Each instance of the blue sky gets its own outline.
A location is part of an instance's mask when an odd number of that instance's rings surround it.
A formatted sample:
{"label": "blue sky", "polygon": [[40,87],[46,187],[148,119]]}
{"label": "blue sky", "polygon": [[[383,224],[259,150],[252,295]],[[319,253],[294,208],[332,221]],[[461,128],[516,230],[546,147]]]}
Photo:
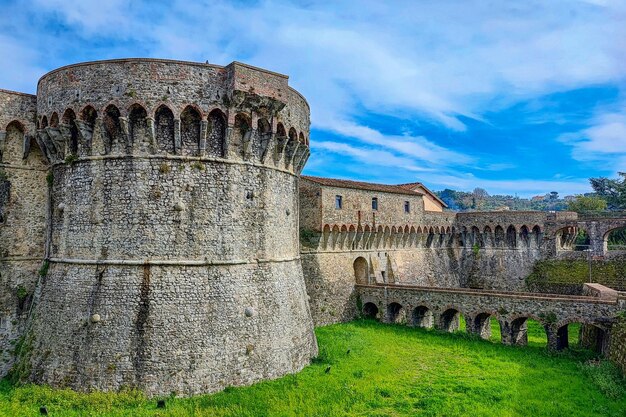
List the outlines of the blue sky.
{"label": "blue sky", "polygon": [[390,183],[421,181],[436,190],[447,188],[466,190],[481,186],[493,194],[536,195],[556,190],[563,195],[590,191],[587,178],[595,176],[615,176],[618,170],[626,171],[626,0],[458,1],[439,0],[322,2],[185,0],[143,2],[126,0],[76,1],[56,0],[0,1],[3,18],[0,22],[0,88],[35,93],[37,78],[53,68],[80,61],[127,57],[156,57],[226,64],[236,60],[290,75],[290,84],[308,98],[312,113],[311,139],[312,153],[305,174]]}

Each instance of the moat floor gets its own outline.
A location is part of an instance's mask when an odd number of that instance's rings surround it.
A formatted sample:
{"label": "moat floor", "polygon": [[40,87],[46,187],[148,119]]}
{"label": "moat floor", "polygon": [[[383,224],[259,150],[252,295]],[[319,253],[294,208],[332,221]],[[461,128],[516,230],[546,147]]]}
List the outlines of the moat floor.
{"label": "moat floor", "polygon": [[548,354],[540,345],[545,343],[542,331],[537,325],[529,325],[529,347],[506,347],[494,342],[477,340],[462,334],[444,334],[433,331],[381,324],[371,321],[357,321],[317,329],[321,356],[311,365],[298,374],[248,387],[228,389],[222,393],[185,399],[166,398],[166,409],[156,409],[156,400],[147,400],[139,393],[102,394],[78,394],[70,391],[31,386],[15,388],[6,381],[0,382],[0,416],[39,416],[39,407],[45,404],[51,416],[350,416],[608,416],[626,416],[626,383],[608,363],[587,362],[591,354],[576,351],[555,355]]}

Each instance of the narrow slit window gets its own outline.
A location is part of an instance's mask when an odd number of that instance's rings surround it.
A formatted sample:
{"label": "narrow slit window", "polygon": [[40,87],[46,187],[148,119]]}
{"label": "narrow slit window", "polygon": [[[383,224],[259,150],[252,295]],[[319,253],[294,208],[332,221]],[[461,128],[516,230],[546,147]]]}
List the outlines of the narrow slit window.
{"label": "narrow slit window", "polygon": [[378,199],[377,197],[373,197],[372,200],[372,210],[378,210]]}
{"label": "narrow slit window", "polygon": [[339,210],[342,209],[342,196],[340,195],[336,195],[335,198],[335,209]]}
{"label": "narrow slit window", "polygon": [[410,213],[410,203],[409,201],[405,201],[404,204],[404,212],[406,213]]}

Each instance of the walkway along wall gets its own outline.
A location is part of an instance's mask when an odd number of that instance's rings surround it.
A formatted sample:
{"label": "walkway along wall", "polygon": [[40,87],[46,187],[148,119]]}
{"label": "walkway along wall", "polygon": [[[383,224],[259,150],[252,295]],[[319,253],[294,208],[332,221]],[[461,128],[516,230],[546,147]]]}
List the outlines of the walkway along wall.
{"label": "walkway along wall", "polygon": [[387,322],[397,322],[420,327],[434,327],[447,331],[456,331],[459,327],[460,314],[464,316],[468,331],[488,339],[490,330],[489,317],[495,317],[500,324],[503,344],[523,345],[527,343],[526,320],[530,318],[539,321],[545,328],[548,347],[555,350],[567,347],[568,340],[567,325],[571,323],[580,323],[595,330],[595,349],[606,354],[610,354],[613,327],[621,313],[626,310],[626,299],[613,290],[595,284],[589,296],[572,296],[473,290],[381,285],[358,285],[356,289],[363,314],[375,317]]}

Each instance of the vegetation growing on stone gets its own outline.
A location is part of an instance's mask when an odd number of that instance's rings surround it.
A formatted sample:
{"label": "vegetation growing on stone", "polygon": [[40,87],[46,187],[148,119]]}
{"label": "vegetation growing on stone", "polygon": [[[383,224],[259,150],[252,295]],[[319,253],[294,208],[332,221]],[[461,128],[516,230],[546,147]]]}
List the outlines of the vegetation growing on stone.
{"label": "vegetation growing on stone", "polygon": [[67,155],[64,161],[67,164],[71,165],[78,160],[78,156],[74,154],[71,154]]}
{"label": "vegetation growing on stone", "polygon": [[44,260],[41,267],[38,272],[41,277],[46,277],[49,269],[49,262],[48,260]]}
{"label": "vegetation growing on stone", "polygon": [[[566,259],[560,260],[554,259],[540,260],[534,264],[532,272],[526,279],[526,283],[531,289],[554,288],[576,285],[581,285],[588,282],[595,282],[619,290],[626,290],[626,259],[620,258],[606,260]],[[589,276],[590,264],[591,262],[591,280]]]}

